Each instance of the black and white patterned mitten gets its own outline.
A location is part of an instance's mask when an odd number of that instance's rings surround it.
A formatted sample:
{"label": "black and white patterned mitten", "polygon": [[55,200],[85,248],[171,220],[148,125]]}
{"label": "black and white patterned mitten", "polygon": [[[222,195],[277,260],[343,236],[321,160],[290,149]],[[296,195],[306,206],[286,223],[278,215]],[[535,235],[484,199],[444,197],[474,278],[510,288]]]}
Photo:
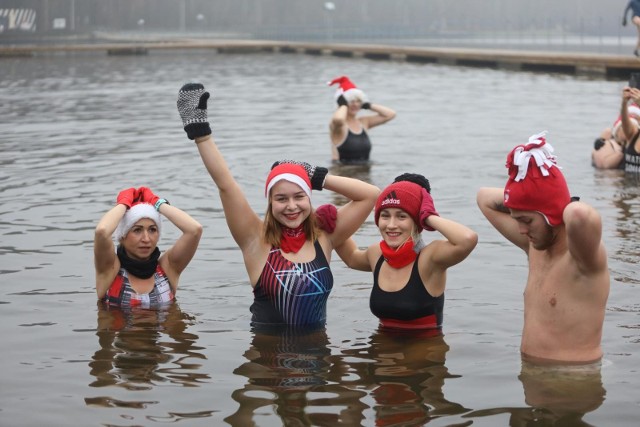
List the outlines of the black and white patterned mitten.
{"label": "black and white patterned mitten", "polygon": [[325,180],[328,173],[328,169],[324,167],[318,166],[313,166],[306,162],[291,160],[282,160],[274,162],[271,168],[272,169],[280,164],[287,163],[302,166],[305,170],[310,180],[312,189],[320,191],[323,189]]}
{"label": "black and white patterned mitten", "polygon": [[178,111],[181,117],[185,131],[189,139],[193,140],[199,137],[210,135],[211,131],[207,116],[207,101],[210,95],[209,92],[206,92],[203,85],[199,83],[187,83],[180,89],[177,102]]}

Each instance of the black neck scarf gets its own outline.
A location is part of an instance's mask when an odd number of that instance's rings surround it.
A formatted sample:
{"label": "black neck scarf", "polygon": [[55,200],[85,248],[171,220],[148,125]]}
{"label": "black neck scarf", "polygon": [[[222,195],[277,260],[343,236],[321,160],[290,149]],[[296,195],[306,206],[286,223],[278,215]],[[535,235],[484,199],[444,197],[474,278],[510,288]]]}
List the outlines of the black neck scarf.
{"label": "black neck scarf", "polygon": [[160,252],[157,246],[148,260],[141,261],[132,259],[127,255],[123,245],[118,245],[117,251],[117,255],[123,268],[129,273],[134,276],[144,279],[151,277],[155,273],[157,266]]}

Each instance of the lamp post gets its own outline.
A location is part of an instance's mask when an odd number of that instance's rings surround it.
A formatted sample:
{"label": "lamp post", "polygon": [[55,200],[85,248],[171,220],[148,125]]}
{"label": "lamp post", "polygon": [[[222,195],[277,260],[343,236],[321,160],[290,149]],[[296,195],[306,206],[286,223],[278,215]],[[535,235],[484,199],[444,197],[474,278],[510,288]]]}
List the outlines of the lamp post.
{"label": "lamp post", "polygon": [[324,3],[324,8],[326,12],[325,17],[326,15],[327,36],[328,42],[332,42],[333,40],[333,29],[332,14],[335,9],[335,4],[332,2],[328,1]]}

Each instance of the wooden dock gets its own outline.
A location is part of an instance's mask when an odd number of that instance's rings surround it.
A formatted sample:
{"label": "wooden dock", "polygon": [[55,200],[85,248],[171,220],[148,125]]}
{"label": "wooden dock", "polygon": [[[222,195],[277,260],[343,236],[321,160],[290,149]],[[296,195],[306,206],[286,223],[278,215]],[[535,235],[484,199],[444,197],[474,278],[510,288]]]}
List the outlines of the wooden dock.
{"label": "wooden dock", "polygon": [[210,49],[222,53],[276,52],[315,55],[331,55],[341,57],[366,58],[376,60],[391,60],[424,63],[437,63],[446,65],[554,73],[559,73],[610,79],[628,79],[630,72],[640,72],[640,59],[630,55],[620,55],[585,53],[528,51],[464,48],[405,47],[392,45],[312,43],[277,41],[241,40],[215,40],[203,38],[183,38],[175,40],[156,41],[123,39],[115,41],[83,43],[18,44],[14,45],[0,44],[0,58],[15,57],[28,57],[65,52],[72,53],[103,51],[110,55],[144,55],[156,50]]}

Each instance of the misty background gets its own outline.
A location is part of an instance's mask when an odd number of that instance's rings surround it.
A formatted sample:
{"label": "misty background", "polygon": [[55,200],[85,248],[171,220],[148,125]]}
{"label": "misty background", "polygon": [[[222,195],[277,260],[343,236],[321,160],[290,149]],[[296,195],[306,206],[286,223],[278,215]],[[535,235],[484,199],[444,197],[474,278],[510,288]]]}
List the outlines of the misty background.
{"label": "misty background", "polygon": [[407,45],[439,45],[446,46],[478,44],[482,47],[556,49],[626,52],[637,36],[633,24],[622,27],[622,15],[628,0],[336,0],[320,0],[0,0],[0,44],[49,37],[97,37],[104,33],[128,33],[129,37],[157,34],[179,36],[184,35],[225,39],[260,39],[297,41],[391,43]]}

